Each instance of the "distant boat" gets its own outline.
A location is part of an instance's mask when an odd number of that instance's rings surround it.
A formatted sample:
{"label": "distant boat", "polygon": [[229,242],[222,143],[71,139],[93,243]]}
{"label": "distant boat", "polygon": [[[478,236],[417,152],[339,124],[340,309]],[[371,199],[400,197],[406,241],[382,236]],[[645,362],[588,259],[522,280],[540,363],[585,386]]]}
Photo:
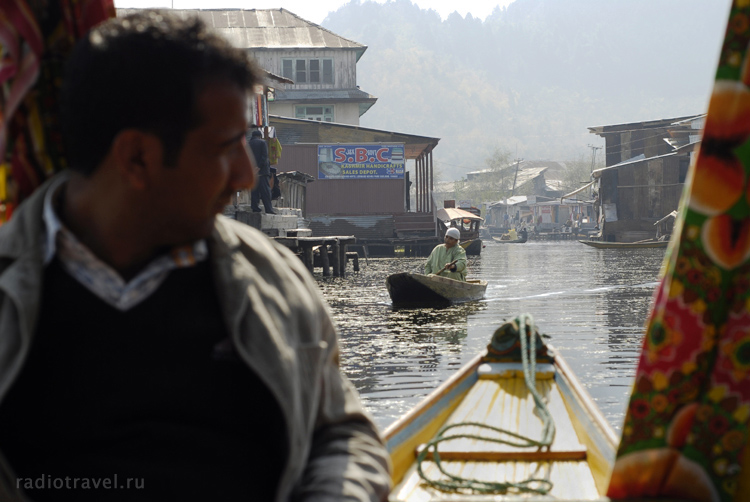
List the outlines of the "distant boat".
{"label": "distant boat", "polygon": [[480,226],[483,219],[475,213],[468,210],[457,208],[442,208],[437,211],[436,216],[441,223],[442,237],[443,239],[447,229],[454,227],[458,229],[460,233],[460,241],[469,243],[467,246],[462,246],[466,251],[467,255],[481,255],[482,241],[479,236],[480,234]]}
{"label": "distant boat", "polygon": [[511,228],[508,233],[504,233],[501,237],[492,236],[493,240],[500,243],[525,243],[528,238],[528,234],[524,226],[521,232],[517,232],[515,229]]}
{"label": "distant boat", "polygon": [[[617,445],[617,436],[561,356],[549,347],[543,353],[536,343],[536,368],[512,355],[516,348],[511,345],[505,353],[512,357],[500,357],[494,352],[496,332],[490,350],[470,361],[414,408],[385,430],[384,435],[393,466],[392,479],[394,485],[389,502],[446,501],[496,502],[502,500],[604,501]],[[496,491],[484,494],[468,489],[467,484]],[[525,374],[530,377],[538,395],[532,396]],[[546,407],[546,411],[534,404],[537,396]],[[545,417],[551,417],[553,426],[551,430]]]}
{"label": "distant boat", "polygon": [[498,237],[494,236],[492,236],[493,240],[496,242],[505,244],[512,243],[523,243],[527,242],[527,238],[519,238],[514,240],[502,239]]}
{"label": "distant boat", "polygon": [[626,243],[627,242],[609,242],[603,241],[579,240],[580,243],[600,249],[628,249],[651,248],[666,248],[670,244],[668,240],[661,241],[657,240],[650,240]]}
{"label": "distant boat", "polygon": [[487,282],[480,280],[473,280],[461,281],[435,275],[427,275],[415,273],[400,273],[387,276],[386,285],[394,306],[413,305],[436,305],[457,303],[481,299],[485,294]]}

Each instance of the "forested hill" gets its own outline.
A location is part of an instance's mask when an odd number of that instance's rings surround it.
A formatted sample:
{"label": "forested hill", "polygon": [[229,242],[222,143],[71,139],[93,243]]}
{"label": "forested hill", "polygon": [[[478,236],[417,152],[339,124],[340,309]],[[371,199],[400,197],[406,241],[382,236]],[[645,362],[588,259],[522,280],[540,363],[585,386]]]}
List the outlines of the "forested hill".
{"label": "forested hill", "polygon": [[434,156],[443,180],[458,179],[468,171],[485,168],[485,160],[497,147],[525,159],[568,160],[591,154],[588,144],[603,146],[603,140],[589,133],[586,127],[690,115],[705,112],[728,13],[729,0],[516,0],[505,9],[497,9],[485,20],[453,14],[443,21],[435,11],[421,9],[407,0],[391,0],[382,4],[370,1],[353,0],[324,19],[323,26],[340,35],[369,46],[358,65],[358,83],[361,89],[378,97],[378,102],[360,119],[363,126],[442,138]]}

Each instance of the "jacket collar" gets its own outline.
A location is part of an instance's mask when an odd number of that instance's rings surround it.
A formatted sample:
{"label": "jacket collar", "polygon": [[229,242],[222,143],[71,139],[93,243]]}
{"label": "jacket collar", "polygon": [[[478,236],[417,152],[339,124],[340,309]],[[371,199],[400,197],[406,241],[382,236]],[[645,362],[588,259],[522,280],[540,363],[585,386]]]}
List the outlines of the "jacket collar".
{"label": "jacket collar", "polygon": [[[36,189],[32,195],[17,208],[11,219],[0,227],[0,259],[5,258],[16,259],[28,254],[41,254],[45,237],[44,233],[43,216],[44,198],[51,185],[58,183],[58,180],[67,179],[68,174],[64,172],[53,177]],[[12,239],[2,235],[6,233],[12,237]]]}

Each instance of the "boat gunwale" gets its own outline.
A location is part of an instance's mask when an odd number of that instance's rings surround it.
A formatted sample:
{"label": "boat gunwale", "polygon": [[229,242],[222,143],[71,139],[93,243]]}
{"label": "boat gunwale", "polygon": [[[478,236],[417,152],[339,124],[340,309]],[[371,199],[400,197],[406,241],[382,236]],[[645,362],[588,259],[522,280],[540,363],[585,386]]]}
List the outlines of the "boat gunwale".
{"label": "boat gunwale", "polygon": [[606,419],[586,388],[582,384],[570,367],[566,360],[561,356],[559,351],[553,346],[548,343],[548,348],[553,352],[554,356],[555,365],[571,390],[586,411],[590,413],[590,417],[595,424],[615,450],[619,443],[619,439],[612,426]]}
{"label": "boat gunwale", "polygon": [[[406,465],[403,457],[404,448],[417,437],[427,434],[431,423],[438,419],[449,409],[448,415],[441,418],[447,419],[464,398],[466,393],[479,379],[478,370],[487,352],[482,352],[469,361],[417,404],[384,430],[383,436],[390,454],[398,453],[398,466],[393,466],[400,471],[394,473],[394,485],[401,483],[409,469],[408,465],[413,465],[414,459]],[[614,430],[602,413],[591,396],[572,371],[567,362],[554,347],[547,345],[554,356],[555,379],[571,420],[580,424],[582,431],[575,430],[577,434],[585,434],[587,438],[579,438],[584,444],[588,442],[595,451],[590,451],[589,468],[600,473],[594,477],[599,493],[605,493],[609,475],[606,471],[611,469],[619,440]],[[444,420],[437,425],[433,424],[434,434],[445,424]],[[421,438],[416,443],[424,443],[428,439]],[[458,390],[468,383],[469,389]],[[600,501],[610,500],[602,495]],[[457,396],[449,397],[455,391]],[[598,462],[597,467],[590,462]],[[477,497],[475,500],[488,500]],[[419,419],[424,417],[423,424]],[[414,430],[408,431],[411,426]]]}
{"label": "boat gunwale", "polygon": [[657,240],[645,242],[631,242],[633,243],[619,242],[596,241],[588,240],[578,240],[578,242],[597,249],[638,249],[661,248],[666,248],[670,241],[657,241]]}
{"label": "boat gunwale", "polygon": [[434,390],[395,422],[388,426],[382,434],[387,444],[389,439],[393,439],[397,434],[407,427],[417,418],[422,415],[423,411],[432,407],[450,392],[453,388],[458,386],[463,380],[475,373],[481,362],[485,354],[478,354],[455,373],[442,383]]}

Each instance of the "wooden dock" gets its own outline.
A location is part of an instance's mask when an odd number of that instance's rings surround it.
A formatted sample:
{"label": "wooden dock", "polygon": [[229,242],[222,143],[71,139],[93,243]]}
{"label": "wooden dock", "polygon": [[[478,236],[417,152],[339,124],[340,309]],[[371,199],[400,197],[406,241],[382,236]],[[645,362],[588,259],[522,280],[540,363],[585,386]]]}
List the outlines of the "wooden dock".
{"label": "wooden dock", "polygon": [[345,277],[347,259],[352,259],[354,272],[359,270],[358,256],[357,252],[347,253],[347,246],[356,243],[356,238],[352,236],[322,236],[318,237],[292,236],[287,235],[286,237],[277,237],[273,239],[285,246],[300,256],[308,270],[312,273],[315,265],[315,249],[319,251],[319,259],[322,270],[323,276],[328,276]]}

